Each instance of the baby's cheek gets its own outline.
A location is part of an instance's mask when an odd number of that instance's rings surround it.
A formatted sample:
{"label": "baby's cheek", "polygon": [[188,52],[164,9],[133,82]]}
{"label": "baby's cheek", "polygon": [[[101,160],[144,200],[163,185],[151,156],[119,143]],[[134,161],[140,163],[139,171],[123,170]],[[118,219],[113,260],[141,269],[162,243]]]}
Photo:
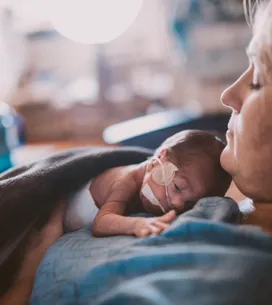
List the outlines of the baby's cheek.
{"label": "baby's cheek", "polygon": [[179,195],[174,195],[176,196],[172,196],[171,201],[172,205],[175,207],[179,209],[179,208],[183,208],[184,206],[184,201],[185,201],[183,196]]}
{"label": "baby's cheek", "polygon": [[166,190],[165,186],[162,186],[157,184],[152,180],[154,179],[151,179],[147,181],[151,188],[154,194],[157,198],[159,200],[164,200],[166,196]]}
{"label": "baby's cheek", "polygon": [[160,187],[157,189],[158,190],[154,192],[156,196],[159,201],[167,201],[167,198],[166,191],[165,187]]}

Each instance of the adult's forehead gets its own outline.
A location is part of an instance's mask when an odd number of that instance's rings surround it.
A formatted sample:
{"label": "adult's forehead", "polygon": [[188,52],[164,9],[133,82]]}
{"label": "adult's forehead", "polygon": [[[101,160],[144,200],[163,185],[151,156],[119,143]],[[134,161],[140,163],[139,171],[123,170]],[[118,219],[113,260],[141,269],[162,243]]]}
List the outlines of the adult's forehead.
{"label": "adult's forehead", "polygon": [[257,60],[255,59],[261,60],[265,52],[266,51],[268,50],[268,46],[264,38],[260,33],[255,33],[257,34],[254,34],[247,48],[246,49],[247,54],[251,62],[253,62]]}
{"label": "adult's forehead", "polygon": [[263,62],[266,56],[272,53],[272,1],[268,2],[263,2],[258,5],[258,8],[254,17],[253,26],[253,36],[251,40],[247,49],[247,52],[250,58],[257,56],[257,59]]}
{"label": "adult's forehead", "polygon": [[256,55],[257,44],[257,40],[256,37],[253,37],[250,42],[247,48],[246,47],[246,52],[249,59],[251,59],[255,57]]}
{"label": "adult's forehead", "polygon": [[265,40],[267,38],[263,38],[262,35],[254,35],[247,49],[247,53],[249,58],[250,63],[253,64],[254,68],[254,72],[258,74],[258,77],[260,81],[264,81],[267,83],[271,83],[272,79],[272,38],[271,41]]}

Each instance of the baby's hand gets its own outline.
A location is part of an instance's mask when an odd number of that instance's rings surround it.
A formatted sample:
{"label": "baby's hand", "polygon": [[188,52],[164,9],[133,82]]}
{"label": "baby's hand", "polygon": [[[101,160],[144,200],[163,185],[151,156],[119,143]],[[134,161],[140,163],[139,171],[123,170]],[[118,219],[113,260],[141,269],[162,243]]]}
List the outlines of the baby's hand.
{"label": "baby's hand", "polygon": [[162,216],[151,218],[139,218],[135,225],[135,229],[134,234],[138,237],[145,237],[152,234],[156,234],[157,235],[169,227],[173,220],[175,220],[176,216],[176,212],[173,210]]}

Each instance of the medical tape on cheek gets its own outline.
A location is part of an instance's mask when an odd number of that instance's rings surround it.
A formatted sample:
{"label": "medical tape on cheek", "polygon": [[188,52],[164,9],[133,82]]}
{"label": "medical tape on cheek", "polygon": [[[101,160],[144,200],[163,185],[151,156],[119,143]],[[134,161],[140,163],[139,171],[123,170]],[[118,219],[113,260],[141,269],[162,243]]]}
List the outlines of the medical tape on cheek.
{"label": "medical tape on cheek", "polygon": [[159,206],[163,212],[164,213],[166,212],[163,207],[160,203],[158,199],[157,199],[148,183],[146,183],[143,188],[142,190],[142,194],[154,205]]}
{"label": "medical tape on cheek", "polygon": [[157,184],[160,185],[166,186],[170,184],[172,181],[174,177],[176,171],[178,171],[178,169],[173,163],[169,162],[162,163],[162,162],[159,158],[155,157],[156,159],[159,163],[161,167],[159,169],[158,167],[153,169],[152,176],[153,181]]}
{"label": "medical tape on cheek", "polygon": [[[145,198],[148,199],[149,202],[154,205],[160,207],[163,213],[167,213],[166,212],[164,208],[153,192],[149,184],[146,182],[141,191]],[[150,162],[151,163],[152,163],[153,156],[152,158],[148,158]],[[150,168],[149,170],[151,164],[147,167],[147,171],[150,171]],[[152,172],[151,171],[151,176],[152,176]],[[152,177],[150,178],[154,179]],[[151,167],[152,169],[152,166]]]}
{"label": "medical tape on cheek", "polygon": [[178,169],[174,164],[170,162],[166,162],[163,164],[161,160],[157,157],[154,157],[159,163],[161,167],[159,168],[155,168],[153,169],[152,178],[155,183],[159,185],[165,186],[167,201],[170,206],[171,204],[171,202],[167,186],[172,182],[176,172]]}

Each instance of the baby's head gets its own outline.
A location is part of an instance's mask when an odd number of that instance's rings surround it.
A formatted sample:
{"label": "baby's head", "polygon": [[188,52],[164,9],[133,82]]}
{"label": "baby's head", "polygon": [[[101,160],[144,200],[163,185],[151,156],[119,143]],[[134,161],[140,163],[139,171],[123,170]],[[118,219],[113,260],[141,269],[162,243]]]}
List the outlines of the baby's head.
{"label": "baby's head", "polygon": [[229,174],[223,170],[220,164],[220,157],[221,153],[225,147],[224,141],[218,136],[210,132],[195,130],[189,130],[180,132],[165,140],[162,144],[156,151],[153,157],[148,162],[146,168],[146,173],[144,177],[140,195],[145,210],[154,214],[162,214],[174,208],[180,214],[184,209],[184,203],[190,201],[196,201],[203,197],[216,196],[224,196],[231,182],[231,178]]}

